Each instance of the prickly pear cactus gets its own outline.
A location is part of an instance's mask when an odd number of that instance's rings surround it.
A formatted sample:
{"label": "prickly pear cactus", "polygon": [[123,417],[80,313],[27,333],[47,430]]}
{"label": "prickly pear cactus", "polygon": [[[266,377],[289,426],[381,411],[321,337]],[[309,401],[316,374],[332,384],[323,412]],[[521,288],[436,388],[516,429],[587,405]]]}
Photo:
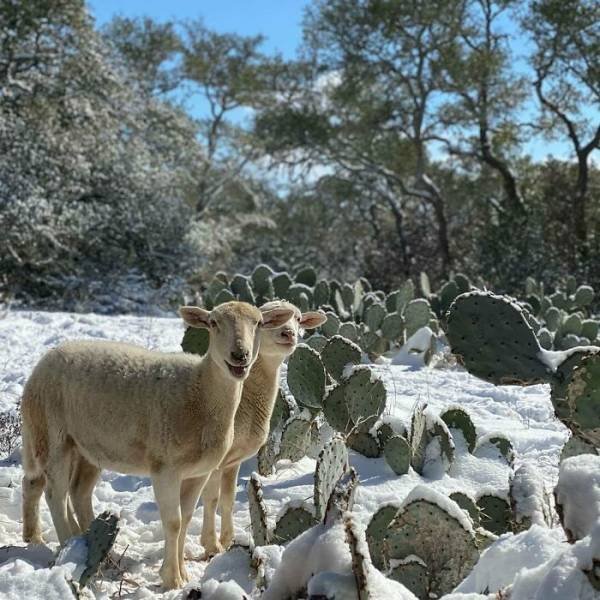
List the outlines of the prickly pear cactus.
{"label": "prickly pear cactus", "polygon": [[574,301],[577,307],[585,307],[589,305],[593,302],[595,293],[591,286],[581,285],[575,292],[574,297]]}
{"label": "prickly pear cactus", "polygon": [[89,581],[97,572],[100,566],[106,558],[115,541],[117,535],[119,531],[118,521],[118,517],[106,510],[93,520],[88,530],[84,535],[88,548],[88,553],[86,561],[86,567],[79,580],[80,586],[85,586]]}
{"label": "prickly pear cactus", "polygon": [[387,313],[385,308],[382,304],[374,303],[366,309],[364,317],[364,321],[370,331],[374,332],[378,331]]}
{"label": "prickly pear cactus", "polygon": [[377,438],[366,431],[354,431],[347,436],[346,443],[350,448],[368,458],[378,458],[381,454],[382,449]]}
{"label": "prickly pear cactus", "polygon": [[379,570],[384,570],[385,566],[384,559],[384,540],[387,534],[389,526],[394,519],[400,507],[396,505],[385,505],[380,508],[372,517],[366,529],[366,537],[372,562]]}
{"label": "prickly pear cactus", "polygon": [[355,343],[359,340],[359,332],[357,327],[355,323],[347,322],[340,325],[339,331],[339,335]]}
{"label": "prickly pear cactus", "polygon": [[362,542],[362,534],[356,525],[351,514],[347,512],[344,516],[344,526],[346,541],[349,545],[352,563],[352,570],[356,585],[358,596],[358,600],[370,600],[369,585],[369,558],[367,549]]}
{"label": "prickly pear cactus", "polygon": [[221,304],[236,300],[235,295],[227,288],[223,288],[215,297],[213,303],[215,307]]}
{"label": "prickly pear cactus", "polygon": [[313,291],[315,308],[318,308],[324,305],[329,303],[330,293],[330,286],[326,280],[319,280],[315,286]]}
{"label": "prickly pear cactus", "polygon": [[513,466],[516,455],[511,440],[502,433],[491,433],[480,437],[473,454],[478,457],[494,458],[499,457],[503,458],[509,466]]}
{"label": "prickly pear cactus", "polygon": [[252,473],[247,486],[252,532],[254,543],[257,546],[269,545],[271,537],[268,527],[267,520],[267,513],[263,498],[262,486],[257,473]]}
{"label": "prickly pear cactus", "polygon": [[337,334],[340,328],[340,320],[337,314],[328,310],[326,313],[327,319],[321,327],[321,331],[325,337],[331,337]]}
{"label": "prickly pear cactus", "polygon": [[296,273],[295,278],[295,282],[301,284],[311,287],[315,286],[317,279],[317,275],[315,269],[309,266],[308,266],[301,269]]}
{"label": "prickly pear cactus", "polygon": [[269,429],[271,432],[278,428],[281,424],[282,425],[290,418],[293,407],[292,403],[287,398],[283,393],[281,389],[279,389],[271,416],[270,425]]}
{"label": "prickly pear cactus", "polygon": [[273,533],[273,541],[278,544],[283,544],[294,539],[299,535],[311,527],[317,524],[318,522],[311,510],[305,506],[300,506],[290,505],[277,521]]}
{"label": "prickly pear cactus", "polygon": [[389,572],[389,577],[397,581],[402,584],[414,594],[417,598],[427,600],[432,597],[429,593],[429,571],[427,566],[418,556],[411,556],[401,561]]}
{"label": "prickly pear cactus", "polygon": [[256,267],[252,273],[251,278],[253,290],[256,296],[257,304],[262,304],[265,302],[273,299],[275,294],[272,278],[274,272],[267,265],[261,264]]}
{"label": "prickly pear cactus", "polygon": [[314,492],[314,497],[316,516],[317,520],[321,521],[324,517],[329,499],[337,483],[345,473],[348,467],[348,455],[345,442],[342,436],[336,435],[327,443],[319,455],[317,461],[315,473]]}
{"label": "prickly pear cactus", "polygon": [[289,360],[287,374],[287,380],[290,391],[298,403],[302,406],[314,409],[320,409],[323,405],[323,399],[325,394],[326,374],[321,358],[317,352],[305,344],[299,344]]}
{"label": "prickly pear cactus", "polygon": [[267,441],[260,449],[257,455],[257,464],[260,475],[264,477],[271,475],[274,471],[275,465],[278,459],[276,446],[278,438],[273,435],[269,435]]}
{"label": "prickly pear cactus", "polygon": [[204,355],[208,351],[210,339],[209,330],[192,327],[187,327],[181,345],[183,351],[187,353],[191,353],[200,355]]}
{"label": "prickly pear cactus", "polygon": [[567,387],[565,401],[560,406],[556,406],[557,398],[553,395],[552,399],[557,413],[575,436],[592,445],[600,448],[600,354],[592,354],[582,359],[579,365],[574,368],[571,379]]}
{"label": "prickly pear cactus", "polygon": [[460,407],[448,409],[440,414],[440,418],[444,421],[449,429],[455,429],[460,430],[467,444],[468,450],[472,453],[476,447],[477,435],[475,427],[468,413]]}
{"label": "prickly pear cactus", "polygon": [[276,298],[281,299],[285,299],[287,292],[289,288],[292,284],[291,278],[287,272],[284,272],[273,275],[272,281]]}
{"label": "prickly pear cactus", "polygon": [[539,343],[521,308],[509,299],[486,292],[473,292],[458,296],[448,311],[447,326],[447,337],[453,350],[470,373],[494,384],[506,384],[529,385],[548,382],[552,379],[551,369],[540,360],[541,350]]}
{"label": "prickly pear cactus", "polygon": [[462,492],[454,492],[448,497],[458,504],[458,506],[466,512],[472,520],[475,527],[480,527],[480,512],[475,501],[468,495]]}
{"label": "prickly pear cactus", "polygon": [[536,470],[532,465],[525,463],[516,470],[510,484],[509,494],[510,506],[512,514],[512,526],[515,533],[529,529],[532,524],[552,526],[552,509],[549,501],[549,497],[544,488],[543,480]]}
{"label": "prickly pear cactus", "polygon": [[[419,598],[440,597],[452,591],[469,572],[479,557],[475,533],[459,506],[447,498],[440,496],[437,500],[437,493],[423,486],[419,486],[410,493],[390,525],[384,544],[387,565],[392,560],[404,561],[415,556],[421,559],[427,568],[426,595]],[[452,513],[446,511],[444,507],[454,506]],[[421,498],[420,490],[424,492]]]}
{"label": "prickly pear cactus", "polygon": [[320,353],[323,349],[327,343],[327,337],[317,334],[312,334],[305,342],[308,346]]}
{"label": "prickly pear cactus", "polygon": [[361,359],[361,352],[359,347],[355,344],[344,338],[339,335],[331,337],[324,348],[321,353],[321,359],[326,370],[336,381],[341,381],[345,367],[349,364],[354,365],[359,364]]}
{"label": "prickly pear cactus", "polygon": [[497,535],[501,535],[512,530],[512,513],[509,503],[502,497],[491,494],[486,494],[479,497],[477,501],[477,506],[480,512],[480,523],[483,528]]}
{"label": "prickly pear cactus", "polygon": [[295,463],[305,456],[310,444],[311,421],[300,418],[293,418],[285,424],[279,445],[279,451],[277,455],[277,460],[288,459]]}
{"label": "prickly pear cactus", "polygon": [[381,325],[381,332],[384,338],[390,341],[400,340],[404,331],[404,323],[400,313],[389,313],[384,319]]}
{"label": "prickly pear cactus", "polygon": [[424,412],[427,405],[421,404],[415,408],[412,416],[411,423],[410,443],[411,449],[411,467],[420,474],[422,472],[426,457],[425,454],[428,442],[427,429],[427,420]]}
{"label": "prickly pear cactus", "polygon": [[406,339],[408,339],[421,328],[429,325],[431,309],[429,302],[424,299],[417,299],[409,302],[405,307],[403,315],[405,326],[405,331]]}
{"label": "prickly pear cactus", "polygon": [[407,474],[410,466],[411,452],[411,446],[404,437],[400,436],[391,436],[386,442],[383,448],[384,456],[388,464],[397,475],[402,475]]}
{"label": "prickly pear cactus", "polygon": [[233,278],[231,282],[231,290],[236,296],[240,301],[246,302],[255,305],[255,297],[253,292],[248,278],[242,275],[237,274]]}

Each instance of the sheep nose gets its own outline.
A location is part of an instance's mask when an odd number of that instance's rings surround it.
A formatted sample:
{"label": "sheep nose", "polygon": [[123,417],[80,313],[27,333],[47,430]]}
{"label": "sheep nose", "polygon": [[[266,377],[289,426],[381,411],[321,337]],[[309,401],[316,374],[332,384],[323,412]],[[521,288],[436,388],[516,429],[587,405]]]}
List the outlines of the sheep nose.
{"label": "sheep nose", "polygon": [[249,352],[246,350],[237,350],[231,352],[231,357],[235,362],[240,363],[247,363],[249,358]]}
{"label": "sheep nose", "polygon": [[281,336],[290,342],[293,342],[295,339],[295,332],[291,329],[285,329],[281,331]]}

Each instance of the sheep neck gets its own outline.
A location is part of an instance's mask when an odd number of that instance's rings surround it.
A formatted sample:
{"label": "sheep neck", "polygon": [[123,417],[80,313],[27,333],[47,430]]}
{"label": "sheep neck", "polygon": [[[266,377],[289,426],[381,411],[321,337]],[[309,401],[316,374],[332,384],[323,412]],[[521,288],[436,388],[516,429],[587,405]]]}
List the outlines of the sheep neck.
{"label": "sheep neck", "polygon": [[[236,412],[240,401],[244,382],[224,375],[223,369],[217,363],[210,355],[207,355],[200,365],[199,365],[193,385],[198,393],[194,394],[196,402],[201,402],[207,408],[211,409],[212,416],[220,417],[224,420],[230,420],[231,414]],[[211,390],[211,401],[206,403],[202,399],[205,394],[201,390]]]}

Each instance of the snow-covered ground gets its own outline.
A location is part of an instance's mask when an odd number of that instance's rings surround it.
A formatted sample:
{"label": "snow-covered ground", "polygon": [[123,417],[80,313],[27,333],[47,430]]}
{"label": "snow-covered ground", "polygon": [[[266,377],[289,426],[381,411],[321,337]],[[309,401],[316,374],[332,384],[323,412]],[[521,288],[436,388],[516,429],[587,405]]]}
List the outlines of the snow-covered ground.
{"label": "snow-covered ground", "polygon": [[[378,365],[376,369],[385,382],[388,394],[387,412],[409,424],[411,414],[417,402],[425,402],[436,412],[458,403],[469,411],[479,435],[498,431],[510,436],[517,454],[517,467],[525,461],[533,464],[549,491],[557,484],[559,452],[567,437],[566,428],[554,417],[547,386],[517,387],[495,387],[456,369],[407,368],[402,366]],[[184,327],[177,318],[161,318],[13,311],[0,318],[0,411],[16,406],[31,369],[45,351],[66,339],[85,338],[120,340],[166,351],[178,351]],[[121,589],[122,597],[135,598],[157,597],[182,598],[180,591],[162,592],[158,574],[162,549],[162,533],[157,509],[148,479],[105,471],[95,491],[95,511],[111,510],[121,515],[121,528],[115,548],[115,556],[120,557],[124,575],[114,568],[106,571],[95,588],[97,597],[110,597]],[[403,477],[396,476],[383,459],[369,459],[351,452],[351,463],[361,477],[353,512],[359,525],[366,526],[372,514],[383,504],[392,502],[399,504],[418,483],[425,483],[445,494],[461,491],[477,496],[486,490],[507,492],[509,468],[498,460],[474,457],[459,446],[456,459],[449,472],[427,480],[413,472]],[[0,597],[20,597],[15,590],[26,591],[35,579],[35,569],[47,566],[58,543],[44,501],[42,516],[47,547],[26,548],[21,540],[21,468],[18,462],[5,461],[0,464],[0,545],[21,547],[0,550]],[[269,516],[275,517],[285,502],[311,497],[315,461],[306,457],[294,464],[279,464],[275,476],[263,479],[265,500]],[[233,552],[226,558],[216,558],[209,564],[194,559],[187,562],[188,572],[197,584],[204,579],[233,579],[250,594],[253,588],[246,554]],[[540,559],[513,565],[502,576],[503,585],[512,581],[521,567],[536,567],[555,550],[564,546],[564,537],[559,529],[530,536],[527,542],[535,548]],[[256,464],[252,459],[244,464],[241,471],[235,507],[236,542],[248,542],[250,521],[245,485]],[[187,544],[187,556],[198,557],[202,554],[199,538],[203,512],[200,505],[191,524]]]}

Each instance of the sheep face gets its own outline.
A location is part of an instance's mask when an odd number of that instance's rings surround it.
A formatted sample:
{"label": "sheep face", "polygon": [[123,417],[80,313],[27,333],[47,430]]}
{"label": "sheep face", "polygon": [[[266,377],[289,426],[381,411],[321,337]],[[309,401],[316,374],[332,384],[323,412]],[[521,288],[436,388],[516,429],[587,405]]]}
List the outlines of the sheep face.
{"label": "sheep face", "polygon": [[280,327],[293,316],[293,311],[287,308],[280,307],[264,312],[260,311],[250,304],[234,301],[217,306],[210,312],[197,307],[180,307],[180,314],[189,326],[209,329],[210,339],[208,354],[213,361],[223,370],[225,375],[236,380],[245,380],[258,354],[259,346],[258,328],[265,329]]}
{"label": "sheep face", "polygon": [[280,301],[273,301],[263,305],[260,310],[264,312],[277,308],[286,308],[293,312],[293,316],[285,323],[281,326],[276,328],[261,331],[260,338],[260,353],[269,356],[279,356],[283,358],[293,353],[304,329],[313,329],[323,324],[327,318],[325,314],[317,311],[311,312],[301,313],[298,308],[288,302]]}

